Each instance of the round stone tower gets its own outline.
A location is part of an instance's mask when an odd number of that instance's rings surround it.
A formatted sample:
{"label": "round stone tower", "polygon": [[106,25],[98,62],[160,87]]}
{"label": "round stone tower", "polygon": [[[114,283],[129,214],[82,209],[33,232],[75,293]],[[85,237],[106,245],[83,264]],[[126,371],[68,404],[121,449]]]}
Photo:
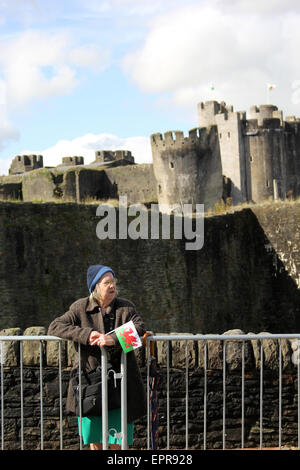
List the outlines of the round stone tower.
{"label": "round stone tower", "polygon": [[246,123],[244,146],[245,144],[245,154],[249,164],[250,199],[255,202],[259,202],[270,198],[275,199],[284,198],[286,194],[286,168],[284,138],[284,130],[281,124],[280,118],[269,117],[265,117],[265,112],[262,116],[257,116],[257,119],[249,119]]}
{"label": "round stone tower", "polygon": [[204,204],[206,209],[214,206],[214,204],[222,198],[223,184],[217,130],[216,126],[212,126],[207,128],[196,128],[189,131],[189,136],[185,137],[182,131],[168,131],[163,136],[159,133],[151,135],[151,143],[153,159],[153,167],[157,185],[157,192],[159,205],[161,210],[163,205],[170,207],[186,204]]}

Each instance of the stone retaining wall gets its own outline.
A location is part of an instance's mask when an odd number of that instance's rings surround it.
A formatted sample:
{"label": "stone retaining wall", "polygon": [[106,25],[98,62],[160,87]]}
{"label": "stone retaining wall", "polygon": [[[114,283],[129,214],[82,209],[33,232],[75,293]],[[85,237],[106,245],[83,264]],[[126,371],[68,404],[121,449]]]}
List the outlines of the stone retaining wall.
{"label": "stone retaining wall", "polygon": [[[173,341],[169,343],[158,341],[155,345],[155,354],[160,371],[158,387],[159,409],[159,448],[165,448],[167,444],[167,349],[169,346],[170,422],[170,448],[185,448],[186,412],[186,374],[185,341]],[[24,431],[24,449],[39,449],[41,444],[40,387],[40,341],[23,341]],[[15,342],[1,342],[6,345],[2,356],[3,366],[4,416],[4,449],[20,449],[21,430],[20,373],[19,343]],[[207,385],[207,435],[206,448],[223,448],[223,350],[221,341],[208,341],[208,357],[206,377]],[[279,434],[279,352],[278,341],[273,339],[263,339],[263,446],[278,446]],[[203,449],[204,413],[204,384],[205,378],[203,345],[202,341],[188,341],[188,413],[189,449]],[[225,436],[226,448],[241,448],[242,382],[241,342],[226,340],[226,405]],[[44,449],[58,449],[60,444],[59,431],[58,343],[53,341],[43,342],[43,388],[43,433]],[[297,423],[298,404],[297,349],[297,340],[281,340],[282,360],[282,445],[298,446]],[[260,429],[260,340],[245,342],[244,423],[245,447],[259,447]],[[78,449],[77,418],[66,413],[65,405],[70,369],[74,356],[74,344],[64,340],[62,347],[63,443],[64,449]],[[135,423],[134,448],[147,448],[147,421],[145,417]],[[145,348],[136,351],[145,385],[147,372],[145,356]],[[32,327],[24,330],[23,335],[46,335],[45,327]],[[22,335],[22,330],[15,328],[0,331],[0,335]],[[225,334],[243,334],[242,330],[230,330]]]}

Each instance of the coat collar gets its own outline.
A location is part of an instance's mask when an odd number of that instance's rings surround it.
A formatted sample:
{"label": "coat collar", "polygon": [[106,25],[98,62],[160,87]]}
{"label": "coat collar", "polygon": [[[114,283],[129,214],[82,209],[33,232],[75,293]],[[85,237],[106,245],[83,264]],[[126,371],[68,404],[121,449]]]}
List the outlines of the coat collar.
{"label": "coat collar", "polygon": [[[87,312],[90,312],[100,308],[99,305],[95,299],[90,299],[88,296],[88,301],[86,309]],[[115,304],[116,297],[115,297],[105,310],[107,311],[105,312],[110,313]]]}

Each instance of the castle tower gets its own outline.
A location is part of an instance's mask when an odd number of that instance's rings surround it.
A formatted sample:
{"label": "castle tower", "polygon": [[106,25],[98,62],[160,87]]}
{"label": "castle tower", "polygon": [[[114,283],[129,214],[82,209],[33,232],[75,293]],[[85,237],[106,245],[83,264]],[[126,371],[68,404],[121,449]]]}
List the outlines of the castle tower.
{"label": "castle tower", "polygon": [[261,116],[259,110],[256,113],[257,118],[247,120],[245,129],[244,138],[245,151],[246,157],[249,163],[249,174],[251,201],[258,202],[271,198],[275,199],[284,198],[286,194],[286,156],[284,140],[284,130],[281,124],[281,118],[265,117],[265,107],[263,106]]}
{"label": "castle tower", "polygon": [[208,129],[204,128],[196,128],[189,131],[189,136],[185,137],[182,131],[168,131],[163,135],[159,133],[151,135],[151,144],[153,159],[153,167],[157,185],[157,191],[159,206],[166,205],[170,207],[188,203],[190,204],[203,203],[205,208],[213,207],[215,203],[221,199],[223,187],[217,129],[215,125]]}
{"label": "castle tower", "polygon": [[216,125],[218,130],[218,134],[221,158],[222,171],[222,175],[230,179],[231,183],[231,193],[232,203],[236,204],[249,199],[249,183],[247,179],[247,163],[245,159],[243,136],[243,123],[246,118],[246,112],[233,112],[233,106],[226,106],[225,102],[218,103],[215,101],[208,101],[207,103],[198,103],[198,120],[199,126],[207,126]]}
{"label": "castle tower", "polygon": [[287,116],[284,123],[284,145],[285,149],[286,171],[286,196],[295,198],[300,196],[300,119],[293,116]]}

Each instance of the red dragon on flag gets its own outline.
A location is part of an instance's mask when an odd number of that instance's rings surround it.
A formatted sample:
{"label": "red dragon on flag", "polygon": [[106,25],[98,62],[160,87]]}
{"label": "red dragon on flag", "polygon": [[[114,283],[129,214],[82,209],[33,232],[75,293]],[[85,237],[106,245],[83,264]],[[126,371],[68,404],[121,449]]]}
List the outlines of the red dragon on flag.
{"label": "red dragon on flag", "polygon": [[130,321],[115,330],[117,337],[124,352],[126,353],[142,346],[142,344],[140,338],[132,321]]}
{"label": "red dragon on flag", "polygon": [[128,328],[126,329],[124,328],[123,332],[120,333],[120,337],[121,336],[126,348],[127,349],[136,347],[138,344],[136,337],[132,328]]}

